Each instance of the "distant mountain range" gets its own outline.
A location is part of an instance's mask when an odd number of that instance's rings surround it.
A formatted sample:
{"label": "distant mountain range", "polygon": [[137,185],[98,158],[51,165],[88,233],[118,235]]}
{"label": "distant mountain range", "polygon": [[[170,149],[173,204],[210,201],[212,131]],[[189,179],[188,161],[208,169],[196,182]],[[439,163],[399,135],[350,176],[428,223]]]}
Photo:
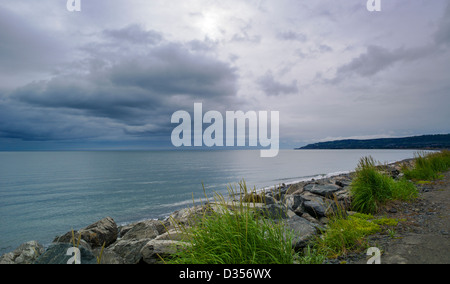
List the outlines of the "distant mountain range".
{"label": "distant mountain range", "polygon": [[410,137],[400,138],[387,138],[364,140],[355,140],[353,139],[336,141],[322,142],[308,145],[297,149],[297,150],[306,149],[450,149],[450,134],[444,134],[440,135],[427,135]]}

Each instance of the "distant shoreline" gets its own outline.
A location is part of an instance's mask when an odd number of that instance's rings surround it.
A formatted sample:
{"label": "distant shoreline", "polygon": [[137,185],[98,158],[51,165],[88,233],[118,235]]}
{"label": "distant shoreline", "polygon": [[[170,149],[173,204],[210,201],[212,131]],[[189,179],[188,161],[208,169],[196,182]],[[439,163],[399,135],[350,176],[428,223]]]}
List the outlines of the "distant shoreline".
{"label": "distant shoreline", "polygon": [[295,150],[442,150],[450,148],[450,134],[441,134],[437,135],[428,135],[399,138],[384,138],[363,140],[351,139],[322,142],[311,144],[299,148],[295,148]]}

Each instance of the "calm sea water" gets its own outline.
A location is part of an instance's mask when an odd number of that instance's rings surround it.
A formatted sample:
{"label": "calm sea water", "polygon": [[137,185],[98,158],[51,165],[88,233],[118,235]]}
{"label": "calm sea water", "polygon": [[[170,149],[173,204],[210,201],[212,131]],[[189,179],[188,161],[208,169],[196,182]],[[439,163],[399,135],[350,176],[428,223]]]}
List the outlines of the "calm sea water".
{"label": "calm sea water", "polygon": [[391,162],[413,157],[415,150],[306,150],[300,151],[282,150],[278,157],[269,159],[260,158],[260,152],[251,150],[234,151],[204,151],[82,152],[0,152],[0,254],[11,251],[22,243],[32,240],[37,240],[43,244],[49,244],[56,235],[84,227],[105,217],[110,216],[119,224],[154,218],[164,218],[172,212],[192,204],[192,196],[197,199],[203,196],[202,182],[208,194],[216,191],[227,193],[227,185],[234,185],[244,178],[248,186],[260,188],[316,177],[320,175],[345,172],[354,170],[360,157],[371,155],[380,162]]}

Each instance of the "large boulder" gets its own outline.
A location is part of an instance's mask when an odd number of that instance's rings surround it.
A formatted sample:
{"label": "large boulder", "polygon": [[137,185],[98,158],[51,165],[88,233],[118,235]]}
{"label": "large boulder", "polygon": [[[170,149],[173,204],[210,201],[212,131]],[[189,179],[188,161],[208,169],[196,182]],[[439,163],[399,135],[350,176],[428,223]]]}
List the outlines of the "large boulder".
{"label": "large boulder", "polygon": [[322,196],[327,198],[331,198],[335,193],[343,189],[339,186],[334,184],[309,184],[304,187],[304,190],[314,194]]}
{"label": "large boulder", "polygon": [[297,183],[290,185],[286,193],[287,197],[289,195],[299,195],[303,193],[304,189],[304,186],[308,183],[306,182],[301,182]]}
{"label": "large boulder", "polygon": [[344,187],[342,188],[350,186],[352,182],[352,179],[347,175],[341,175],[343,176],[338,176],[334,178],[334,182],[337,186]]}
{"label": "large boulder", "polygon": [[182,241],[189,241],[190,237],[189,237],[188,233],[180,229],[172,229],[167,232],[156,237],[155,240],[163,240]]}
{"label": "large boulder", "polygon": [[291,230],[294,236],[292,242],[292,246],[295,250],[299,250],[307,246],[310,241],[315,237],[317,233],[317,229],[316,225],[305,219],[296,215],[288,219],[286,222],[287,229]]}
{"label": "large boulder", "polygon": [[[97,260],[95,256],[88,250],[83,247],[79,247],[77,252],[75,252],[75,249],[72,244],[66,243],[57,243],[52,245],[39,257],[35,263],[36,264],[96,264]],[[76,259],[76,253],[80,253],[79,259],[79,263]]]}
{"label": "large boulder", "polygon": [[254,193],[256,192],[248,193],[246,194],[242,200],[242,202],[247,203],[260,203],[268,205],[271,204],[275,204],[277,201],[272,197],[270,195],[263,191],[264,192]]}
{"label": "large boulder", "polygon": [[277,204],[271,204],[267,205],[263,204],[263,205],[255,207],[258,213],[266,218],[273,219],[284,219],[289,218],[288,210],[285,205]]}
{"label": "large boulder", "polygon": [[[117,240],[118,234],[118,228],[116,224],[112,218],[107,217],[89,226],[78,231],[74,231],[75,238],[75,242],[77,241],[80,235],[82,240],[86,241],[92,248],[102,247],[104,243],[106,248]],[[58,237],[52,242],[57,243],[73,243],[73,235],[72,230],[60,237]]]}
{"label": "large boulder", "polygon": [[326,217],[327,210],[327,206],[322,199],[318,198],[309,198],[309,200],[305,200],[302,204],[302,207],[303,211],[316,218],[319,219],[323,217]]}
{"label": "large boulder", "polygon": [[173,255],[177,253],[180,250],[188,244],[181,242],[177,241],[165,240],[151,240],[141,249],[140,253],[144,262],[148,264],[152,264],[163,263],[165,259],[169,259]]}
{"label": "large boulder", "polygon": [[154,220],[146,220],[148,221],[143,221],[136,224],[129,230],[126,233],[122,238],[124,240],[129,240],[136,239],[134,240],[145,239],[153,239],[157,237],[159,235],[165,232],[164,226],[158,221]]}
{"label": "large boulder", "polygon": [[152,225],[158,232],[158,234],[164,234],[170,226],[170,222],[166,220],[167,221],[155,220],[146,220],[144,221],[143,221],[127,224],[119,227],[119,234],[118,238],[122,238],[123,237],[131,230],[142,223],[147,224],[147,226]]}
{"label": "large boulder", "polygon": [[301,195],[289,195],[285,197],[284,203],[286,207],[290,210],[294,211],[298,208],[302,206],[302,205],[305,200]]}
{"label": "large boulder", "polygon": [[0,257],[0,264],[31,264],[35,262],[45,251],[44,247],[36,241],[31,241],[20,245],[15,251],[5,254]]}
{"label": "large boulder", "polygon": [[125,264],[137,264],[141,261],[142,257],[140,250],[152,239],[124,239],[126,240],[121,239],[109,247],[105,250],[106,254],[111,257],[116,255],[116,257],[113,261],[118,262],[122,262]]}
{"label": "large boulder", "polygon": [[195,224],[201,221],[203,216],[210,214],[214,211],[208,203],[203,205],[199,205],[179,210],[171,214],[168,219],[170,223],[171,227],[177,227],[186,225],[190,226]]}
{"label": "large boulder", "polygon": [[100,248],[98,248],[93,251],[94,255],[100,258],[100,264],[126,264],[125,260],[119,255],[113,251],[111,250],[103,250],[103,252],[102,253]]}

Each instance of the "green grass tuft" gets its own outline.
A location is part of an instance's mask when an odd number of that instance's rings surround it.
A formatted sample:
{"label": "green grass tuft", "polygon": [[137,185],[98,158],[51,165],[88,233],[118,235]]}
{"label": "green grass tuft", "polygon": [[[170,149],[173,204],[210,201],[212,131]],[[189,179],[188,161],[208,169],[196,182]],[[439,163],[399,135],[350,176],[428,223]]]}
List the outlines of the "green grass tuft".
{"label": "green grass tuft", "polygon": [[450,168],[450,150],[442,150],[444,151],[434,153],[418,152],[415,155],[415,165],[413,169],[405,168],[403,170],[406,178],[417,181],[420,180],[424,181],[429,180],[434,180],[439,179],[440,173],[446,171]]}
{"label": "green grass tuft", "polygon": [[294,264],[294,252],[292,248],[293,235],[281,222],[277,223],[256,213],[251,203],[244,202],[243,197],[248,196],[245,183],[239,183],[240,190],[239,194],[230,189],[230,196],[241,196],[241,200],[234,202],[231,210],[230,203],[221,195],[216,193],[214,197],[214,203],[219,209],[210,214],[206,214],[192,227],[179,228],[186,234],[190,236],[189,242],[184,249],[179,251],[175,257],[166,263],[188,264]]}
{"label": "green grass tuft", "polygon": [[409,201],[415,199],[418,195],[417,190],[413,184],[405,179],[403,179],[396,181],[389,176],[379,171],[373,158],[369,156],[367,157],[361,158],[356,171],[356,176],[352,182],[351,186],[352,206],[353,210],[362,213],[368,213],[372,214],[378,212],[380,207],[389,200],[402,200]]}

